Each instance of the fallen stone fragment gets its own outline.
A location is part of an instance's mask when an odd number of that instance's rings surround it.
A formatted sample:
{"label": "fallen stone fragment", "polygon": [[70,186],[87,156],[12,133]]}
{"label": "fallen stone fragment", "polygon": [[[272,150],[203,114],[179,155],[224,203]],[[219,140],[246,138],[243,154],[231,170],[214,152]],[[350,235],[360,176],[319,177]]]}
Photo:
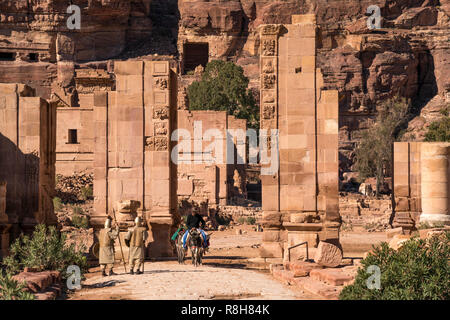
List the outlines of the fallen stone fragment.
{"label": "fallen stone fragment", "polygon": [[340,265],[342,261],[342,249],[336,245],[328,242],[320,241],[315,255],[314,261],[318,264],[327,267],[336,267]]}

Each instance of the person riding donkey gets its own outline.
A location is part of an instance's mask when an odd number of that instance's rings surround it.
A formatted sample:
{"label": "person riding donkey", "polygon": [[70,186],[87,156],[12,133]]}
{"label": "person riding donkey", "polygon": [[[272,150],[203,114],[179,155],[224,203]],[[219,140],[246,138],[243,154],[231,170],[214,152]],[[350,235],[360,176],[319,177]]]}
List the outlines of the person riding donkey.
{"label": "person riding donkey", "polygon": [[187,223],[187,232],[184,233],[182,240],[183,245],[184,249],[187,249],[187,238],[190,230],[194,228],[198,230],[200,233],[202,237],[202,243],[204,248],[207,249],[209,245],[207,236],[204,230],[202,229],[204,228],[206,224],[204,220],[200,214],[198,213],[193,214],[195,213],[194,212],[191,207],[190,212],[189,216],[188,214],[186,225]]}

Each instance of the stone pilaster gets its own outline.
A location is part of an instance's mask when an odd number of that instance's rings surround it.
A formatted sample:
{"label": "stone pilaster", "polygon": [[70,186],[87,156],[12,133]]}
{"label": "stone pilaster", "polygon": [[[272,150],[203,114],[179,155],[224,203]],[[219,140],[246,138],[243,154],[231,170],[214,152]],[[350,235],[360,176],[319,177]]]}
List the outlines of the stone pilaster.
{"label": "stone pilaster", "polygon": [[[320,69],[316,68],[316,21],[314,15],[300,15],[292,17],[293,25],[266,25],[261,28],[261,129],[278,129],[279,170],[275,173],[262,177],[262,189],[264,240],[261,250],[261,257],[286,258],[290,246],[307,241],[311,252],[323,241],[339,244],[340,217],[338,206],[338,92],[334,90],[322,90],[323,81]],[[303,255],[306,247],[298,247],[291,252],[291,257],[298,258]]]}
{"label": "stone pilaster", "polygon": [[421,143],[421,153],[420,157],[421,163],[421,184],[422,206],[422,212],[420,215],[420,222],[422,223],[450,225],[449,199],[450,193],[450,187],[449,176],[450,172],[449,159],[450,143]]}
{"label": "stone pilaster", "polygon": [[[270,159],[270,153],[279,151],[271,149],[272,130],[278,130],[278,78],[279,74],[278,69],[278,55],[279,45],[278,41],[280,32],[283,27],[280,25],[264,25],[261,30],[260,36],[261,40],[260,57],[261,74],[260,85],[261,89],[260,98],[261,103],[260,114],[261,124],[260,128],[267,131],[267,144],[262,148],[267,148],[268,159]],[[280,193],[279,167],[276,171],[268,175],[261,174],[262,188],[262,205],[263,213],[261,223],[264,229],[263,240],[260,252],[261,258],[281,258],[283,254],[282,246],[280,242],[281,234]],[[270,164],[262,166],[270,168]]]}
{"label": "stone pilaster", "polygon": [[[95,213],[92,221],[97,230],[102,227],[106,216],[116,216],[118,220],[125,218],[124,212],[119,212],[117,205],[127,202],[140,205],[132,210],[144,219],[149,228],[150,237],[148,241],[148,256],[158,257],[173,255],[173,250],[170,240],[171,233],[177,220],[176,205],[176,168],[170,157],[173,144],[170,140],[172,132],[176,126],[177,94],[176,73],[171,69],[169,61],[142,61],[135,60],[115,62],[116,91],[94,94],[95,140],[94,147],[94,185]],[[131,221],[129,216],[124,222],[124,226]]]}
{"label": "stone pilaster", "polygon": [[152,232],[153,241],[149,245],[149,255],[156,257],[161,256],[172,256],[174,252],[170,242],[171,233],[177,220],[176,205],[176,191],[177,179],[176,168],[171,158],[173,143],[171,139],[171,133],[176,128],[177,98],[178,93],[175,73],[171,69],[168,61],[154,61],[145,65],[144,73],[145,93],[144,97],[145,105],[145,150],[144,154],[145,160],[145,181],[144,185],[145,191],[144,210],[146,214],[147,223]]}

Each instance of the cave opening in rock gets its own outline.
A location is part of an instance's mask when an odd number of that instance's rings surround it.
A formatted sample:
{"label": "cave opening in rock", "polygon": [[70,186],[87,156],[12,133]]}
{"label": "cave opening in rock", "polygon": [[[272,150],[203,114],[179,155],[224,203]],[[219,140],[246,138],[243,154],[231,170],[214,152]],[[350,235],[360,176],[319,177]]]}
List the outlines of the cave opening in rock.
{"label": "cave opening in rock", "polygon": [[39,60],[39,54],[37,53],[29,53],[28,57],[30,62],[38,62]]}
{"label": "cave opening in rock", "polygon": [[205,67],[209,60],[209,43],[186,43],[183,48],[184,56],[184,73],[193,72],[197,66],[201,65]]}
{"label": "cave opening in rock", "polygon": [[0,52],[0,61],[15,61],[16,54],[12,52]]}

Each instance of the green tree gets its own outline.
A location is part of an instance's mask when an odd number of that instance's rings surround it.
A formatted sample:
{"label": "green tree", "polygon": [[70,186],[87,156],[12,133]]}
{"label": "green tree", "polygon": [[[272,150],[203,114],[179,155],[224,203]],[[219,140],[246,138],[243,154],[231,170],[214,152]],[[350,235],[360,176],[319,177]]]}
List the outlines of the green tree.
{"label": "green tree", "polygon": [[243,68],[231,62],[216,60],[208,63],[200,81],[193,82],[188,88],[189,105],[191,110],[206,110],[227,111],[229,115],[233,115],[241,119],[246,119],[249,127],[254,128],[259,128],[259,108],[252,92],[248,88],[249,80],[244,74]]}
{"label": "green tree", "polygon": [[[361,263],[354,283],[345,287],[341,292],[339,298],[343,300],[450,300],[450,266],[448,262],[450,258],[450,231],[442,234],[438,234],[428,239],[413,238],[405,242],[397,251],[393,249],[385,242],[375,247]],[[375,273],[369,267],[374,266],[379,267],[380,275],[379,288],[367,286],[373,283]]]}
{"label": "green tree", "polygon": [[368,129],[361,132],[361,138],[355,149],[355,159],[356,157],[355,167],[359,174],[361,180],[375,176],[377,180],[377,186],[376,191],[378,196],[380,190],[380,186],[384,183],[384,179],[387,173],[389,176],[392,165],[392,148],[393,142],[401,137],[401,130],[407,123],[407,115],[411,105],[404,99],[398,98],[388,100],[380,106],[378,114],[374,125]]}
{"label": "green tree", "polygon": [[431,123],[425,135],[425,141],[430,142],[450,142],[450,117],[448,116],[444,116],[443,118],[437,121]]}

